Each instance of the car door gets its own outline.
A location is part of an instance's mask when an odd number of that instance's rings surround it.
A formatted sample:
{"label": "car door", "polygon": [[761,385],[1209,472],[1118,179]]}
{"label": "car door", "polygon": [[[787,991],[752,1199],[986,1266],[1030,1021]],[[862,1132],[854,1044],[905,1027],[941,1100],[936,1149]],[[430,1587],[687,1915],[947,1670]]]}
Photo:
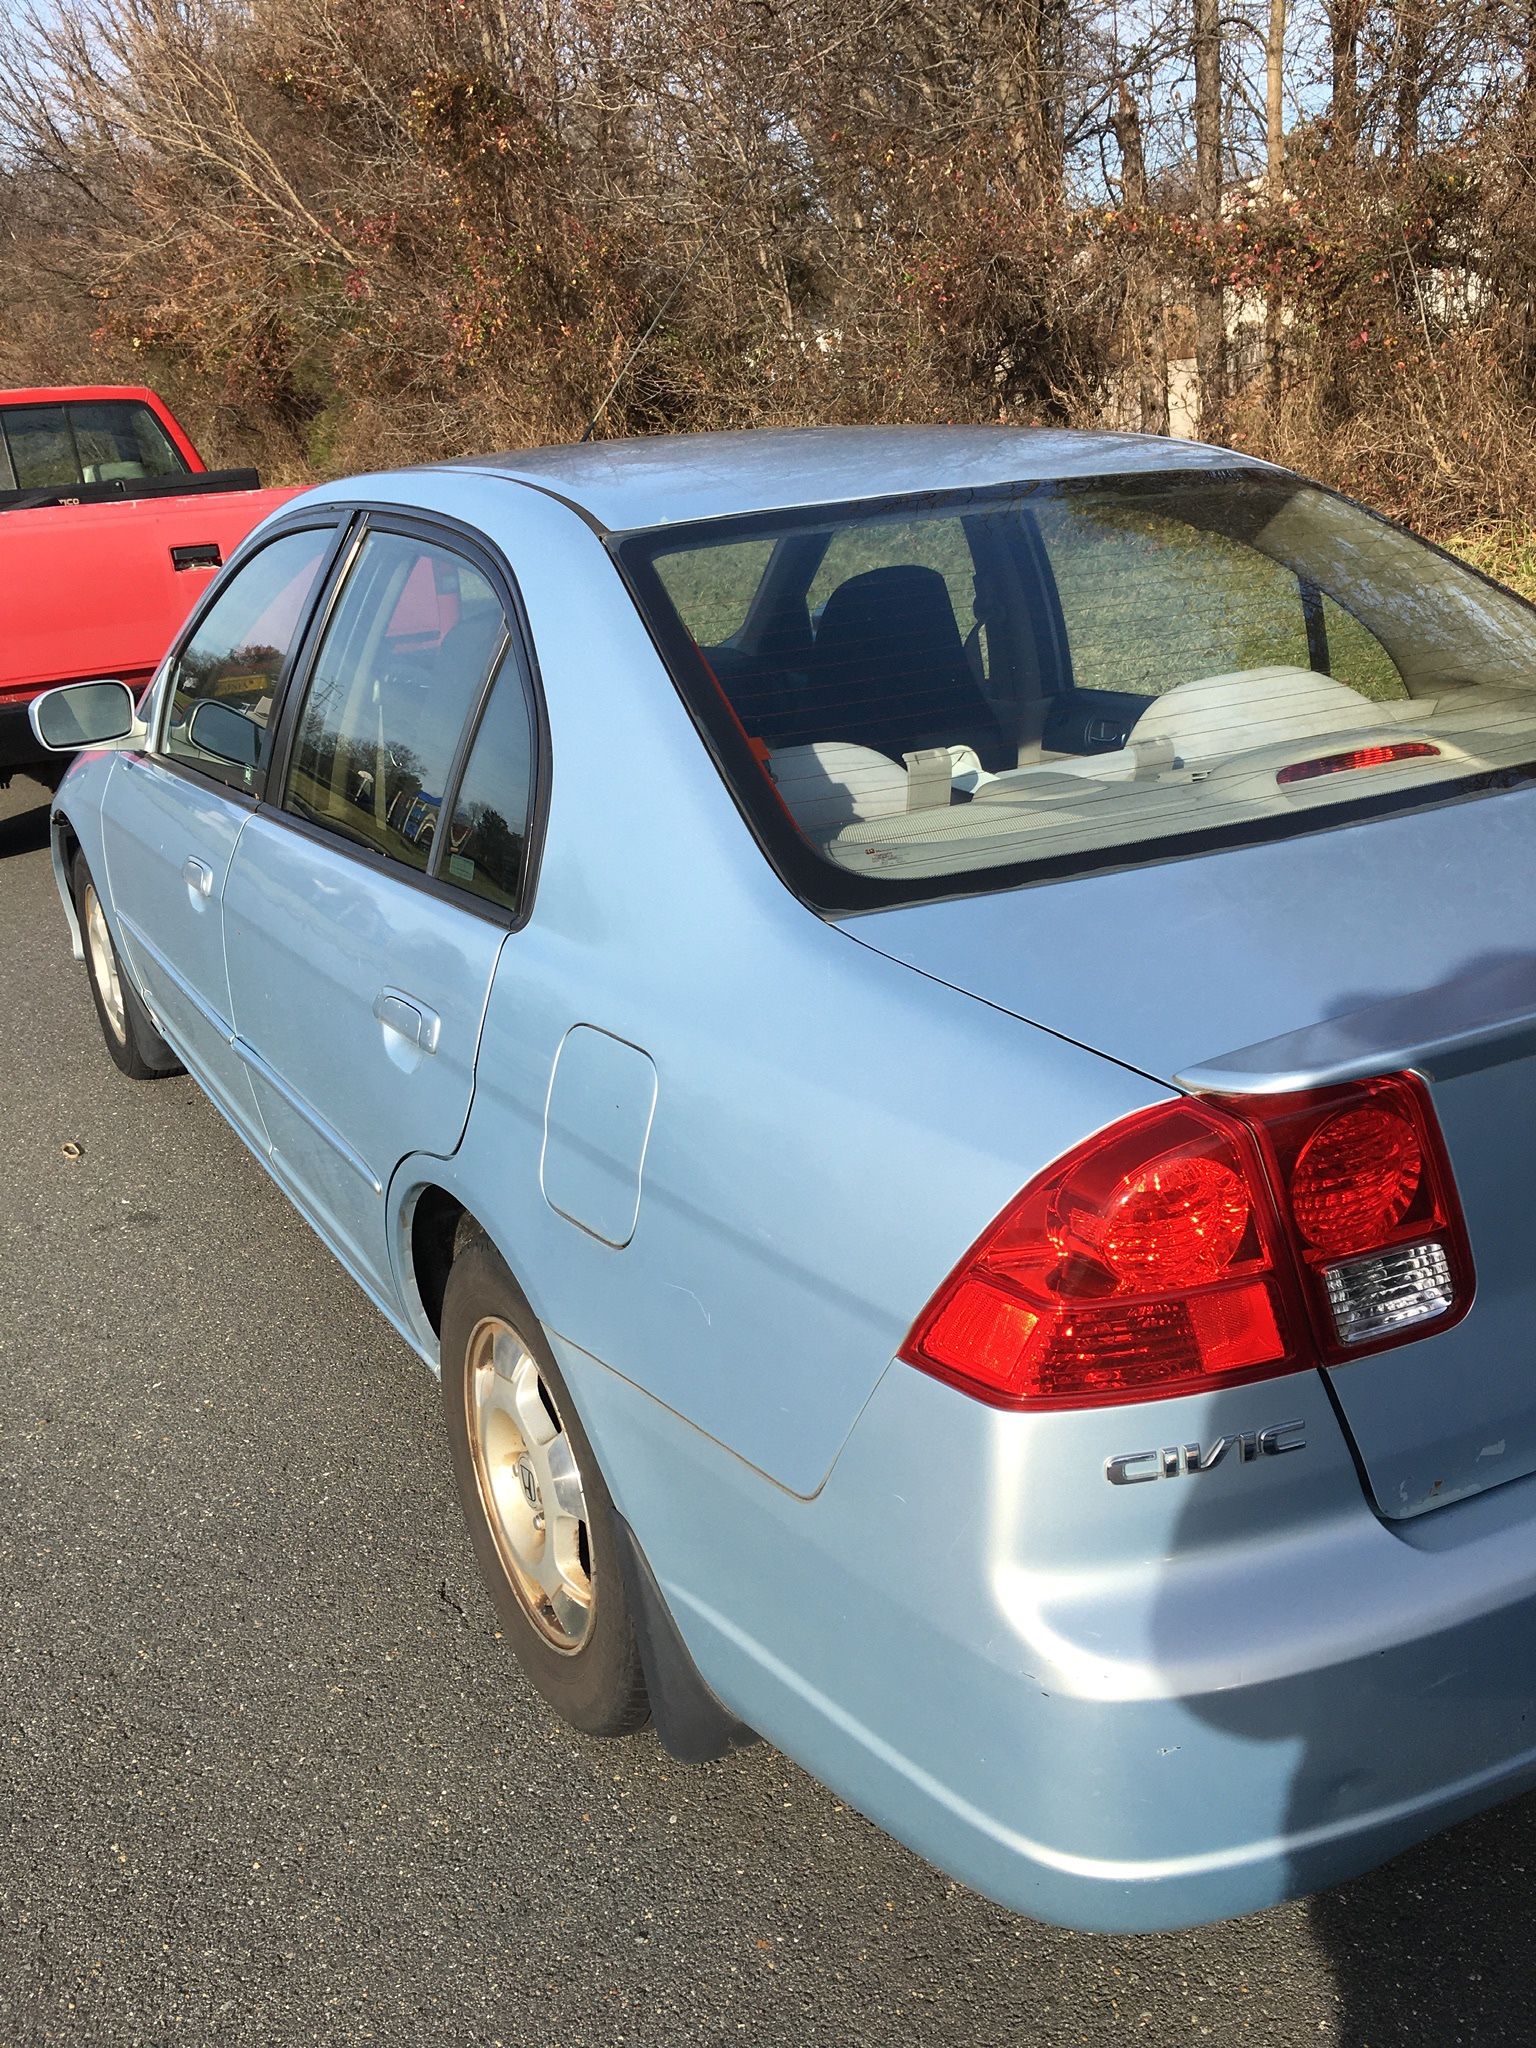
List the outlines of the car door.
{"label": "car door", "polygon": [[[281,781],[239,838],[225,891],[225,937],[235,1029],[269,1135],[273,1165],[356,1276],[386,1297],[393,1291],[382,1200],[394,1166],[409,1152],[452,1153],[468,1115],[481,1022],[498,953],[517,911],[517,872],[526,833],[529,703],[523,659],[509,632],[510,594],[495,565],[466,542],[431,529],[373,518],[353,546],[305,680],[283,721]],[[485,763],[510,751],[524,765],[487,792]]]}
{"label": "car door", "polygon": [[[120,756],[106,785],[102,824],[107,883],[123,950],[161,1028],[187,1066],[242,1130],[259,1138],[259,1120],[244,1065],[234,1052],[222,928],[222,894],[233,849],[254,808],[273,733],[272,712],[339,529],[334,518],[280,534],[253,552],[214,593],[173,655],[160,695],[160,726],[147,752]],[[247,760],[237,765],[192,741],[188,725],[205,702],[240,712],[252,739]]]}

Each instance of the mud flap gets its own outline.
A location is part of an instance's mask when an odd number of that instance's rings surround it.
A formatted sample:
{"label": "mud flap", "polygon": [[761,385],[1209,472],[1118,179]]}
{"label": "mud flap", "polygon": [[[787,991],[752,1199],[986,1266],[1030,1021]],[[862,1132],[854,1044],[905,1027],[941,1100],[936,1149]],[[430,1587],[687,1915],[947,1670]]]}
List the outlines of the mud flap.
{"label": "mud flap", "polygon": [[688,1764],[715,1761],[759,1741],[758,1735],[730,1713],[702,1678],[676,1626],[649,1565],[628,1523],[616,1511],[614,1517],[624,1587],[635,1626],[656,1733],[664,1748],[677,1760]]}

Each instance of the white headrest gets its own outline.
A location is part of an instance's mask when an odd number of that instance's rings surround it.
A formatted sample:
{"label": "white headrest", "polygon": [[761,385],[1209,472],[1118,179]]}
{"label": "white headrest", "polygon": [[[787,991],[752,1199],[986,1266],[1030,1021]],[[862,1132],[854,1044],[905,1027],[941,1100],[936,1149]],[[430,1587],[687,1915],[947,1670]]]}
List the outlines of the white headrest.
{"label": "white headrest", "polygon": [[1135,740],[1168,739],[1183,762],[1214,758],[1278,742],[1359,728],[1369,718],[1371,709],[1353,688],[1309,669],[1286,665],[1272,665],[1196,679],[1178,685],[1151,702],[1132,727]]}
{"label": "white headrest", "polygon": [[847,742],[822,741],[771,752],[768,768],[796,822],[809,833],[824,834],[858,821],[904,813],[908,805],[907,770],[878,751]]}

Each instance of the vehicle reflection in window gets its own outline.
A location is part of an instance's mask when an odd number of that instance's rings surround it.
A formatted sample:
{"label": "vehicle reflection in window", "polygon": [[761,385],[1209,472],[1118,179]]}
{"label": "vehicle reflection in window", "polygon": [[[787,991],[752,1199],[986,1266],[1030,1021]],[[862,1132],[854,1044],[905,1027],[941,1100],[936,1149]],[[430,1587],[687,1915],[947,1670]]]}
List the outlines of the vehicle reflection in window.
{"label": "vehicle reflection in window", "polygon": [[431,862],[442,801],[462,732],[507,635],[502,609],[489,583],[471,564],[447,550],[398,534],[370,533],[353,563],[325,635],[299,723],[284,798],[286,808],[422,872]]}
{"label": "vehicle reflection in window", "polygon": [[517,909],[521,899],[527,824],[531,801],[532,733],[526,695],[516,666],[509,662],[503,668],[475,739],[459,791],[440,871],[443,878],[504,909]]}
{"label": "vehicle reflection in window", "polygon": [[[177,660],[172,675],[170,712],[163,743],[165,754],[238,787],[250,788],[256,770],[264,764],[269,743],[268,727],[276,686],[333,534],[329,527],[292,532],[275,539],[238,570],[211,606]],[[199,741],[190,728],[199,704],[218,702],[261,729],[258,745],[235,760]]]}

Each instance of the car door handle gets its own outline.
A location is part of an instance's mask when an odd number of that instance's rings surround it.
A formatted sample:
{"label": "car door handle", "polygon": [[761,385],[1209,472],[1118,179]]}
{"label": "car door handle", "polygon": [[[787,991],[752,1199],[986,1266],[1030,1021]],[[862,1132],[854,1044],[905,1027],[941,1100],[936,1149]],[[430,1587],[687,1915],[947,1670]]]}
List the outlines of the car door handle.
{"label": "car door handle", "polygon": [[394,988],[385,988],[378,993],[373,1004],[373,1014],[384,1025],[417,1046],[425,1053],[435,1053],[439,1040],[441,1021],[438,1014],[413,996]]}
{"label": "car door handle", "polygon": [[213,884],[213,871],[208,864],[193,856],[188,856],[183,862],[181,871],[183,880],[197,894],[206,898],[211,896]]}

